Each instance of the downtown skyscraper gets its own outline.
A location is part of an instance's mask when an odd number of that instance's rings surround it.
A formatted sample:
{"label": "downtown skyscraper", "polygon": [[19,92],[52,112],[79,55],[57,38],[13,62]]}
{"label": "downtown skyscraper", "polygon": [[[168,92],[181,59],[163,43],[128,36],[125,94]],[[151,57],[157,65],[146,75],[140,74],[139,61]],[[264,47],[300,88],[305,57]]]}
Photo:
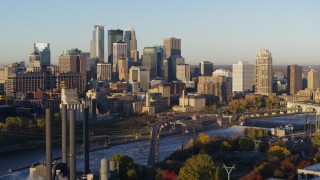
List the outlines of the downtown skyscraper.
{"label": "downtown skyscraper", "polygon": [[125,28],[123,39],[124,41],[127,45],[127,54],[128,58],[134,60],[134,61],[136,60],[137,48],[137,41],[135,33],[135,30],[132,28],[127,28],[126,30]]}
{"label": "downtown skyscraper", "polygon": [[200,73],[201,76],[212,76],[213,70],[213,63],[208,61],[203,61],[199,63]]}
{"label": "downtown skyscraper", "polygon": [[233,64],[232,69],[232,91],[234,92],[238,92],[251,91],[254,83],[254,65],[249,63],[248,61],[239,61],[238,64]]}
{"label": "downtown skyscraper", "polygon": [[292,65],[287,66],[287,94],[295,95],[298,91],[302,89],[302,66],[299,66],[296,64]]}
{"label": "downtown skyscraper", "polygon": [[123,40],[123,31],[119,29],[115,30],[111,29],[112,30],[108,30],[108,63],[112,63],[116,60],[113,59],[113,43],[115,43],[121,40]]}
{"label": "downtown skyscraper", "polygon": [[164,41],[164,46],[167,59],[168,58],[172,56],[181,56],[181,39],[175,38],[176,37],[171,37],[169,38],[165,38]]}
{"label": "downtown skyscraper", "polygon": [[40,65],[42,69],[47,68],[45,67],[50,66],[51,60],[50,44],[48,43],[34,43],[34,52],[38,53],[38,55],[39,53],[41,58],[40,61]]}
{"label": "downtown skyscraper", "polygon": [[105,59],[104,52],[104,26],[96,25],[94,25],[93,34],[93,38],[90,43],[90,58],[93,59],[93,58],[97,59],[97,62],[100,63],[104,63]]}
{"label": "downtown skyscraper", "polygon": [[272,84],[273,80],[272,71],[272,56],[270,51],[266,49],[261,49],[256,53],[255,70],[255,93],[258,94],[269,96],[272,95]]}

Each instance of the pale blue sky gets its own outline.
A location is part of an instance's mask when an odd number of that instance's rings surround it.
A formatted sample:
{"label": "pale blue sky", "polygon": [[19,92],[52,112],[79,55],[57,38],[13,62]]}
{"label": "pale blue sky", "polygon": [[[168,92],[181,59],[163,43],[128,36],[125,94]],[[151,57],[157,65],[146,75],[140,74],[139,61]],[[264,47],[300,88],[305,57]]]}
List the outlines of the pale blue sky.
{"label": "pale blue sky", "polygon": [[[265,1],[255,0],[201,0],[197,1],[191,0],[163,0],[159,1],[141,0],[125,0],[119,1],[103,0],[56,0],[52,1],[38,0],[2,0],[0,6],[0,65],[15,61],[22,60],[28,61],[28,56],[33,50],[33,42],[47,42],[51,43],[52,63],[57,64],[60,53],[65,49],[78,48],[84,51],[90,51],[89,46],[94,24],[105,25],[105,33],[110,29],[131,27],[135,29],[138,42],[138,50],[142,52],[143,47],[163,44],[163,37],[177,37],[182,39],[182,54],[185,58],[187,63],[196,64],[203,60],[208,60],[216,64],[231,64],[241,60],[247,60],[253,63],[256,51],[261,48],[267,48],[272,52],[274,64],[290,64],[313,65],[320,64],[320,0],[271,0]],[[107,51],[107,35],[105,35],[105,54]]]}

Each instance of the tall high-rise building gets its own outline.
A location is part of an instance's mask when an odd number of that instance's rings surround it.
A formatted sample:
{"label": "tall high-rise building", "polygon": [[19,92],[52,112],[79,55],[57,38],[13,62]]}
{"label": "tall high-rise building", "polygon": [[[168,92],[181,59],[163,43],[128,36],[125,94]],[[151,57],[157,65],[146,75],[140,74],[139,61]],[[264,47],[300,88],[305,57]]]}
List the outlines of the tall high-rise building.
{"label": "tall high-rise building", "polygon": [[181,56],[181,39],[175,38],[176,37],[172,37],[168,38],[165,38],[164,41],[164,45],[166,56],[166,58],[168,58],[172,56]]}
{"label": "tall high-rise building", "polygon": [[108,30],[108,63],[113,63],[114,59],[113,61],[113,43],[115,43],[123,39],[123,31],[119,29],[115,30]]}
{"label": "tall high-rise building", "polygon": [[176,70],[177,64],[184,64],[185,62],[184,58],[180,56],[172,56],[167,59],[168,61],[168,81],[171,81],[176,80]]}
{"label": "tall high-rise building", "polygon": [[272,69],[272,56],[270,51],[266,49],[261,49],[257,52],[256,56],[255,67],[255,93],[258,94],[269,96],[272,95]]}
{"label": "tall high-rise building", "polygon": [[99,63],[103,63],[105,59],[104,50],[104,26],[96,25],[94,25],[93,34],[93,38],[90,42],[90,58],[96,58],[98,62]]}
{"label": "tall high-rise building", "polygon": [[84,78],[84,83],[86,82],[87,68],[87,64],[86,66],[87,60],[86,56],[81,53],[81,50],[79,50],[76,48],[68,50],[64,50],[61,56],[59,56],[59,60],[60,72],[65,73],[73,72],[74,73],[81,73]]}
{"label": "tall high-rise building", "polygon": [[133,55],[135,54],[131,52],[133,52],[137,51],[137,41],[135,33],[135,30],[132,28],[127,28],[126,30],[125,28],[124,35],[123,39],[124,41],[127,45],[127,53],[128,57],[132,58],[130,59],[135,59]]}
{"label": "tall high-rise building", "polygon": [[165,59],[164,61],[163,59],[162,70],[162,76],[164,79],[164,80],[168,82],[169,78],[169,64],[167,63],[169,63],[167,59]]}
{"label": "tall high-rise building", "polygon": [[50,66],[51,60],[50,44],[48,43],[34,43],[34,51],[40,54],[41,58],[40,64],[42,69],[44,69],[48,66]]}
{"label": "tall high-rise building", "polygon": [[238,64],[233,64],[232,77],[232,91],[235,92],[242,92],[250,90],[252,90],[252,89],[254,82],[254,65],[249,63],[248,61],[239,61]]}
{"label": "tall high-rise building", "polygon": [[153,79],[157,77],[157,51],[156,47],[145,47],[143,51],[143,55],[142,64],[143,66],[149,68],[150,70],[150,78]]}
{"label": "tall high-rise building", "polygon": [[124,58],[127,59],[127,44],[123,41],[121,40],[115,43],[113,43],[113,63],[112,61],[113,67],[113,72],[118,72],[118,61],[120,58]]}
{"label": "tall high-rise building", "polygon": [[320,72],[317,71],[313,69],[311,69],[308,73],[308,88],[311,89],[315,89],[320,88]]}
{"label": "tall high-rise building", "polygon": [[119,80],[121,80],[128,81],[129,78],[128,75],[129,77],[128,72],[128,60],[126,58],[122,57],[120,57],[118,61],[119,73]]}
{"label": "tall high-rise building", "polygon": [[200,73],[201,76],[211,76],[213,71],[213,63],[208,61],[203,61],[199,63]]}
{"label": "tall high-rise building", "polygon": [[112,80],[112,64],[108,63],[98,63],[97,66],[97,80],[100,81]]}
{"label": "tall high-rise building", "polygon": [[40,72],[41,68],[41,55],[39,53],[35,52],[34,52],[30,54],[29,57],[29,65],[27,69],[28,72]]}
{"label": "tall high-rise building", "polygon": [[157,50],[157,77],[163,77],[162,72],[163,60],[167,59],[166,58],[165,50],[163,46],[155,46]]}
{"label": "tall high-rise building", "polygon": [[140,87],[143,91],[147,91],[149,90],[150,82],[150,69],[145,67],[139,66],[133,66],[130,68],[129,77],[129,82],[138,82],[140,83]]}
{"label": "tall high-rise building", "polygon": [[293,95],[297,93],[297,91],[301,90],[302,88],[302,66],[299,66],[295,64],[293,65],[291,65],[287,66],[287,94],[291,94]]}
{"label": "tall high-rise building", "polygon": [[190,81],[190,65],[188,64],[177,64],[176,71],[176,76],[177,80],[179,80],[185,83],[189,81]]}

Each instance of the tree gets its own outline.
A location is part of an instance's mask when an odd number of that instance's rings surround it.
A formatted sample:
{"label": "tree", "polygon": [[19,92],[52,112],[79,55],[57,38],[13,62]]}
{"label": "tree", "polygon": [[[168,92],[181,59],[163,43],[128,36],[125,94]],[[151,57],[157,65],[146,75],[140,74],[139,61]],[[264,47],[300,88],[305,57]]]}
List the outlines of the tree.
{"label": "tree", "polygon": [[240,179],[242,180],[262,180],[263,178],[259,172],[260,171],[255,170],[253,171],[252,171],[246,176],[242,178]]}
{"label": "tree", "polygon": [[268,151],[268,156],[272,158],[273,157],[277,158],[275,159],[283,160],[285,158],[290,156],[291,154],[291,152],[287,149],[284,147],[277,145],[273,145],[275,146],[271,146]]}
{"label": "tree", "polygon": [[45,126],[45,120],[42,118],[38,118],[37,121],[37,127],[42,128],[46,127]]}
{"label": "tree", "polygon": [[173,180],[177,179],[177,174],[173,171],[166,170],[163,175],[164,179],[169,180]]}
{"label": "tree", "polygon": [[302,169],[303,168],[311,165],[311,162],[306,160],[304,160],[300,162],[299,163],[297,167],[297,168]]}
{"label": "tree", "polygon": [[313,132],[311,140],[314,146],[319,147],[320,147],[320,131],[318,131],[314,133]]}
{"label": "tree", "polygon": [[211,142],[211,138],[210,135],[204,133],[200,133],[198,139],[199,144],[203,145],[207,145]]}
{"label": "tree", "polygon": [[179,179],[183,180],[187,179],[189,180],[208,179],[219,179],[220,168],[214,165],[214,163],[212,159],[209,155],[205,154],[199,154],[193,156],[187,160],[185,164],[180,170],[179,175]]}
{"label": "tree", "polygon": [[221,144],[221,149],[224,151],[229,151],[231,148],[231,146],[229,142],[227,141],[223,141]]}
{"label": "tree", "polygon": [[296,174],[296,168],[294,164],[288,159],[283,159],[285,160],[281,161],[281,165],[280,168],[285,176],[286,179],[294,179],[294,178]]}
{"label": "tree", "polygon": [[136,170],[132,168],[133,169],[130,169],[127,171],[127,175],[128,179],[138,179],[137,172]]}
{"label": "tree", "polygon": [[157,168],[156,173],[155,180],[162,180],[163,179],[163,175],[165,171],[159,168]]}
{"label": "tree", "polygon": [[241,138],[239,142],[240,149],[238,150],[243,151],[252,151],[254,148],[254,143],[252,139],[248,138]]}
{"label": "tree", "polygon": [[193,139],[190,139],[187,146],[188,148],[192,148],[196,147],[197,143],[197,139],[191,138]]}
{"label": "tree", "polygon": [[[116,154],[112,156],[111,159],[114,160],[119,163],[119,173],[120,179],[128,179],[128,170],[134,168],[135,164],[132,158],[126,155],[118,154]],[[133,175],[133,173],[131,170],[130,175]]]}

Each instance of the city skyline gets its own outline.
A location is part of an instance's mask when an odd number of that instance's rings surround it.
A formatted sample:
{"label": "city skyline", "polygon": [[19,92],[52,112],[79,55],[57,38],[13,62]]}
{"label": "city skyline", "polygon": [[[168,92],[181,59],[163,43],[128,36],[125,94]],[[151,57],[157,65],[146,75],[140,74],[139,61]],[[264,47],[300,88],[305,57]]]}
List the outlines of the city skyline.
{"label": "city skyline", "polygon": [[[197,64],[202,61],[210,61],[218,65],[232,64],[242,60],[253,63],[255,58],[255,52],[260,49],[268,49],[273,53],[274,65],[296,64],[305,65],[315,65],[320,58],[316,48],[320,46],[320,36],[316,35],[320,31],[320,26],[317,22],[320,12],[316,10],[320,3],[316,1],[272,1],[265,2],[233,1],[229,2],[205,1],[197,4],[191,1],[177,2],[164,1],[160,4],[154,4],[145,0],[138,4],[128,1],[122,2],[99,2],[99,5],[91,2],[78,2],[73,1],[63,2],[40,2],[36,3],[20,2],[18,7],[14,1],[3,2],[0,8],[1,21],[4,28],[0,29],[2,35],[0,61],[2,65],[16,61],[28,61],[28,56],[33,50],[33,43],[44,42],[50,43],[51,55],[51,64],[58,64],[58,58],[65,49],[77,48],[90,53],[90,40],[92,40],[92,27],[97,24],[105,26],[104,52],[107,58],[107,31],[111,29],[118,29],[135,28],[138,50],[143,53],[143,48],[158,45],[163,45],[163,38],[174,37],[181,39],[181,52],[187,63],[193,65]],[[173,16],[169,14],[174,6],[179,11]],[[117,7],[123,5],[120,16]],[[80,9],[85,13],[78,13]]]}

